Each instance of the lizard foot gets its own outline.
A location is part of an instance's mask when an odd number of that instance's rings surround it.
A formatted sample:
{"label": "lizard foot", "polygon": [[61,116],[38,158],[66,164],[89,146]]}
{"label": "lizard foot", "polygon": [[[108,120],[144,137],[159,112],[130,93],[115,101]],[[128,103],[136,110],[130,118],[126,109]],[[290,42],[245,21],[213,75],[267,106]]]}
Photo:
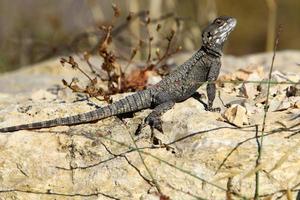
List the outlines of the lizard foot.
{"label": "lizard foot", "polygon": [[144,123],[140,123],[137,128],[135,132],[136,137],[138,134],[139,136],[142,130],[145,126],[145,124]]}
{"label": "lizard foot", "polygon": [[153,135],[152,138],[152,144],[155,146],[162,146],[162,141],[160,139]]}
{"label": "lizard foot", "polygon": [[156,129],[162,133],[163,133],[162,124],[162,122],[159,115],[155,115],[157,114],[154,112],[150,113],[145,119],[145,123],[149,125],[150,125],[151,129]]}
{"label": "lizard foot", "polygon": [[161,132],[162,133],[163,133],[162,124],[162,122],[159,116],[155,116],[154,114],[152,115],[150,115],[145,118],[144,122],[139,124],[135,132],[135,135],[139,135],[141,133],[142,129],[146,127],[148,125],[150,126],[151,130],[151,134],[153,137],[154,133],[154,129],[155,129]]}
{"label": "lizard foot", "polygon": [[162,124],[162,120],[161,122],[160,116],[156,115],[156,113],[154,112],[150,114],[149,114],[145,119],[143,123],[139,124],[135,132],[135,135],[139,135],[140,134],[142,129],[146,126],[149,125],[151,129],[151,137],[155,136],[154,135],[154,129],[155,129],[161,132],[162,133],[163,133]]}
{"label": "lizard foot", "polygon": [[231,104],[229,103],[227,104],[225,104],[225,108],[227,108],[231,107]]}
{"label": "lizard foot", "polygon": [[221,108],[219,107],[214,107],[216,108],[210,107],[208,107],[204,110],[212,112],[220,112],[221,110]]}

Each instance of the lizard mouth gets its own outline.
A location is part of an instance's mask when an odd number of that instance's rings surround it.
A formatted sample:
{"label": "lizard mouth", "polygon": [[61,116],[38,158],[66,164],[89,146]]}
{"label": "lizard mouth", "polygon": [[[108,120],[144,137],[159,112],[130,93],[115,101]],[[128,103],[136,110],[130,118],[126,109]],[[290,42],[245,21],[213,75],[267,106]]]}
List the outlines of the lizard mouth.
{"label": "lizard mouth", "polygon": [[228,29],[223,33],[230,33],[235,27],[237,23],[237,20],[234,18],[230,18],[228,21],[228,22],[225,29]]}
{"label": "lizard mouth", "polygon": [[224,41],[226,37],[227,38],[228,35],[232,32],[235,27],[237,23],[237,20],[234,18],[230,18],[227,23],[225,27],[224,26],[224,31],[222,31],[222,32],[219,36],[221,39],[222,37]]}
{"label": "lizard mouth", "polygon": [[235,18],[231,18],[229,21],[230,31],[232,31],[235,27],[237,23],[237,20]]}

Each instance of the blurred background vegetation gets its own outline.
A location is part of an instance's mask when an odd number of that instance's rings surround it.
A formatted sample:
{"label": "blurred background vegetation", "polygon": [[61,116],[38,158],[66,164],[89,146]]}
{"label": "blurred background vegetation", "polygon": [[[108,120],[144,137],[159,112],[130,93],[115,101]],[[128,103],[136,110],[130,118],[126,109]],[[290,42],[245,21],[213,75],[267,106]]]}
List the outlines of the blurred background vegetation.
{"label": "blurred background vegetation", "polygon": [[[220,15],[228,15],[236,17],[238,21],[238,25],[226,47],[225,53],[239,55],[268,51],[272,49],[277,24],[282,24],[282,32],[280,38],[279,49],[300,49],[300,0],[253,0],[249,1],[231,0],[137,0],[87,0],[83,1],[71,0],[44,0],[40,1],[34,0],[0,0],[0,72],[9,71],[59,55],[68,55],[74,52],[74,44],[78,45],[83,40],[87,40],[89,45],[97,43],[97,37],[102,37],[96,32],[102,24],[113,23],[115,28],[128,24],[128,30],[116,32],[118,42],[115,47],[126,52],[136,45],[138,39],[145,38],[145,34],[153,36],[155,41],[154,45],[162,45],[160,39],[169,33],[171,29],[175,30],[176,44],[181,46],[184,51],[196,50],[201,44],[201,29],[211,20]],[[143,17],[142,11],[150,10],[150,16],[153,23],[148,31],[143,31],[141,23],[137,21],[126,24],[126,18],[130,11]],[[118,18],[113,18],[112,2],[120,8],[120,14]],[[155,31],[158,22],[162,25],[160,32]],[[96,33],[85,38],[86,33]]]}

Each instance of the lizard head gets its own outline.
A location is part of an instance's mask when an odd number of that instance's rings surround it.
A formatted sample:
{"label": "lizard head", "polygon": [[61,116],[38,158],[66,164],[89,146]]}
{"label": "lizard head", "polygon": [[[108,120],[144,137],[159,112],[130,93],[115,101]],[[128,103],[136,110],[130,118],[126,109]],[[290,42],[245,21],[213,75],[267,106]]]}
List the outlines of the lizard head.
{"label": "lizard head", "polygon": [[222,50],[224,43],[227,39],[229,35],[232,31],[236,25],[236,19],[232,17],[226,16],[221,16],[217,18],[203,30],[202,37],[202,41],[203,45],[205,48],[218,54],[220,54]]}

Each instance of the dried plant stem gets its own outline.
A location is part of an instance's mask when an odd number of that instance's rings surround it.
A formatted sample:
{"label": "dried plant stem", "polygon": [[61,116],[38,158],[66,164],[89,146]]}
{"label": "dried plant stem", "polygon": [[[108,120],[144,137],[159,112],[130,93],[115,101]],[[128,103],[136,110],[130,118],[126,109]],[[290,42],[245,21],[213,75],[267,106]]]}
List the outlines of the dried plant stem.
{"label": "dried plant stem", "polygon": [[[273,54],[271,65],[269,72],[267,88],[266,100],[264,108],[264,113],[262,127],[260,142],[259,140],[257,140],[258,148],[258,156],[256,162],[256,167],[258,167],[261,163],[261,158],[263,147],[264,136],[266,121],[268,111],[269,107],[269,102],[270,86],[271,86],[270,82],[273,70],[274,62],[276,54],[276,52],[279,40],[279,36],[281,31],[281,27],[279,27],[279,29],[277,33],[276,40],[274,45]],[[259,171],[257,171],[256,174],[255,181],[256,179],[256,184],[254,198],[255,200],[259,200]],[[256,128],[256,135],[258,132],[258,128]],[[255,136],[258,137],[258,136],[259,135]]]}
{"label": "dried plant stem", "polygon": [[83,70],[78,66],[77,69],[85,76],[91,81],[93,81],[93,79]]}
{"label": "dried plant stem", "polygon": [[268,11],[268,16],[267,33],[266,50],[267,51],[272,51],[274,45],[275,37],[276,22],[277,10],[277,5],[275,1],[276,0],[266,0]]}
{"label": "dried plant stem", "polygon": [[148,37],[148,53],[147,62],[146,60],[147,65],[149,65],[151,61],[152,54],[151,50],[152,52],[152,43],[153,37],[151,35],[149,28],[149,23],[145,22],[147,23],[146,25],[146,29]]}
{"label": "dried plant stem", "polygon": [[227,183],[227,189],[226,196],[226,200],[233,200],[232,194],[233,188],[232,190],[233,185],[232,184],[232,177],[229,177]]}
{"label": "dried plant stem", "polygon": [[[255,130],[256,130],[255,134],[257,145],[258,156],[256,162],[256,167],[258,167],[261,163],[261,150],[262,146],[260,145],[263,143],[260,143],[258,133],[258,125],[255,125]],[[255,184],[256,182],[255,192],[254,199],[260,199],[258,198],[259,194],[259,170],[257,170],[257,172],[255,174]],[[262,136],[261,138],[263,138]]]}
{"label": "dried plant stem", "polygon": [[[140,39],[141,37],[141,32],[140,34],[141,26],[139,21],[132,21],[129,25],[130,32],[135,34],[133,35],[136,35],[136,38]],[[140,11],[140,1],[135,0],[134,2],[133,0],[133,2],[129,4],[129,10],[133,11],[134,12],[138,11],[139,9]],[[136,58],[140,60],[142,57],[141,51],[140,53],[138,50],[136,57]],[[132,44],[134,43],[134,38],[133,38],[127,38],[132,41],[129,42]]]}
{"label": "dried plant stem", "polygon": [[[149,1],[149,10],[151,14],[151,15],[156,17],[161,15],[161,13],[164,13],[163,8],[163,0],[156,0],[154,1]],[[158,33],[157,31],[153,31],[151,34],[152,37],[154,38],[158,38]],[[151,20],[152,22],[152,19]]]}
{"label": "dried plant stem", "polygon": [[165,52],[162,57],[160,57],[158,61],[157,61],[155,65],[156,65],[156,67],[166,58],[169,56],[170,56],[169,51],[170,51],[171,43],[174,37],[175,32],[173,29],[170,34],[167,38],[168,42],[167,47],[165,51]]}

